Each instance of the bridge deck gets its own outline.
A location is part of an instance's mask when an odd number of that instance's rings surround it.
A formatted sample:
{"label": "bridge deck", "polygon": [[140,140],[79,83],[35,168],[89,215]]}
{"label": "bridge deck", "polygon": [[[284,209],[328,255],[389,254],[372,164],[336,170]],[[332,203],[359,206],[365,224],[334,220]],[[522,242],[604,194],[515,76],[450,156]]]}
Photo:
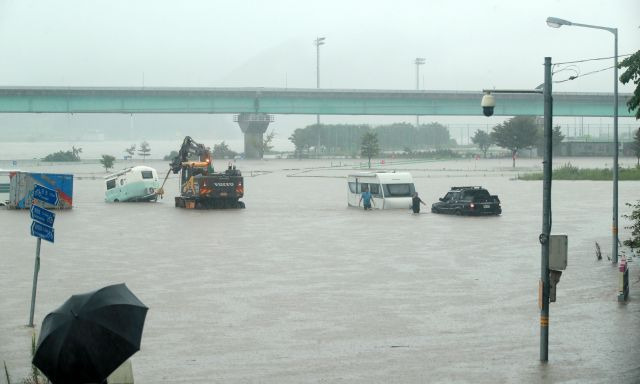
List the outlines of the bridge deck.
{"label": "bridge deck", "polygon": [[[349,115],[481,115],[480,103],[482,92],[476,91],[352,90],[324,89],[246,88],[146,88],[78,87],[74,88],[54,87],[0,87],[0,113],[207,113],[222,114],[243,113]],[[613,93],[554,93],[554,116],[613,116]],[[543,100],[540,94],[497,94],[495,116],[533,115],[538,116],[543,114]],[[619,94],[619,117],[632,116],[625,104],[631,94]]]}

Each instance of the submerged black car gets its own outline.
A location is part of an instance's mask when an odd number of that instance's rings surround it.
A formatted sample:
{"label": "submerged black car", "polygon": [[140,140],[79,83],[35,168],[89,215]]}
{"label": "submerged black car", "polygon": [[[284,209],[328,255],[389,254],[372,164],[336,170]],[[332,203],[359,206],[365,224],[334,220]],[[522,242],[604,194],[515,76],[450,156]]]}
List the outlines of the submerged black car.
{"label": "submerged black car", "polygon": [[440,201],[433,204],[431,210],[434,213],[453,214],[460,215],[500,215],[502,212],[500,201],[497,195],[490,195],[487,190],[479,186],[463,186],[459,187],[452,187],[450,191],[443,197],[439,199]]}

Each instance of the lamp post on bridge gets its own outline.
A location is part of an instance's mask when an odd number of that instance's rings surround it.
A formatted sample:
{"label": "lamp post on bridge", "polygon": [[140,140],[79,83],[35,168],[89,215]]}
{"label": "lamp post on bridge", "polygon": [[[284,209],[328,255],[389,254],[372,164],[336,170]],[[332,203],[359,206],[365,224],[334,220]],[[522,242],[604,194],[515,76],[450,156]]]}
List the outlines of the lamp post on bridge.
{"label": "lamp post on bridge", "polygon": [[546,20],[547,25],[554,28],[558,28],[564,25],[582,27],[603,30],[610,32],[614,35],[614,106],[613,125],[614,130],[613,134],[614,138],[613,170],[613,210],[612,233],[612,263],[617,264],[618,260],[618,181],[619,177],[618,173],[618,153],[619,149],[618,128],[618,32],[617,28],[612,28],[600,26],[576,23],[571,22],[566,20],[554,17],[548,17]]}
{"label": "lamp post on bridge", "polygon": [[[425,58],[416,58],[414,64],[415,62],[416,68],[416,90],[420,90],[419,83],[419,69],[420,65],[424,65],[426,61]],[[419,115],[416,115],[416,128],[420,127],[419,126]]]}

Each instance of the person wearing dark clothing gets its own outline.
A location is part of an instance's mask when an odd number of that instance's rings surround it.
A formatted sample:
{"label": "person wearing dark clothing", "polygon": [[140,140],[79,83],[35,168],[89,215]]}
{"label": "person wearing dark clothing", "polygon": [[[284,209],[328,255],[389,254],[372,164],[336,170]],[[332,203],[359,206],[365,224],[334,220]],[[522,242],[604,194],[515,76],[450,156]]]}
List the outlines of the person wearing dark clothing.
{"label": "person wearing dark clothing", "polygon": [[418,193],[416,192],[415,191],[412,197],[412,207],[413,213],[420,213],[420,204],[427,205],[418,197]]}

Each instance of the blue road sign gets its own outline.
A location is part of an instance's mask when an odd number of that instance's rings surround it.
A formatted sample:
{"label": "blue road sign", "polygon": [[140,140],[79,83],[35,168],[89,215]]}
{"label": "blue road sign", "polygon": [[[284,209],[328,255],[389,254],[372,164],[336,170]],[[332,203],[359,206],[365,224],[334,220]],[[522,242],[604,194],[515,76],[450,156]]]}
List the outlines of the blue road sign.
{"label": "blue road sign", "polygon": [[48,226],[53,227],[54,222],[55,218],[55,213],[35,205],[32,205],[30,211],[30,215],[32,219],[37,221]]}
{"label": "blue road sign", "polygon": [[38,222],[34,221],[31,226],[31,235],[43,239],[52,243],[54,242],[54,228]]}
{"label": "blue road sign", "polygon": [[57,205],[58,201],[58,195],[56,191],[52,189],[50,189],[35,183],[33,193],[33,199],[37,199],[49,204],[53,205]]}

